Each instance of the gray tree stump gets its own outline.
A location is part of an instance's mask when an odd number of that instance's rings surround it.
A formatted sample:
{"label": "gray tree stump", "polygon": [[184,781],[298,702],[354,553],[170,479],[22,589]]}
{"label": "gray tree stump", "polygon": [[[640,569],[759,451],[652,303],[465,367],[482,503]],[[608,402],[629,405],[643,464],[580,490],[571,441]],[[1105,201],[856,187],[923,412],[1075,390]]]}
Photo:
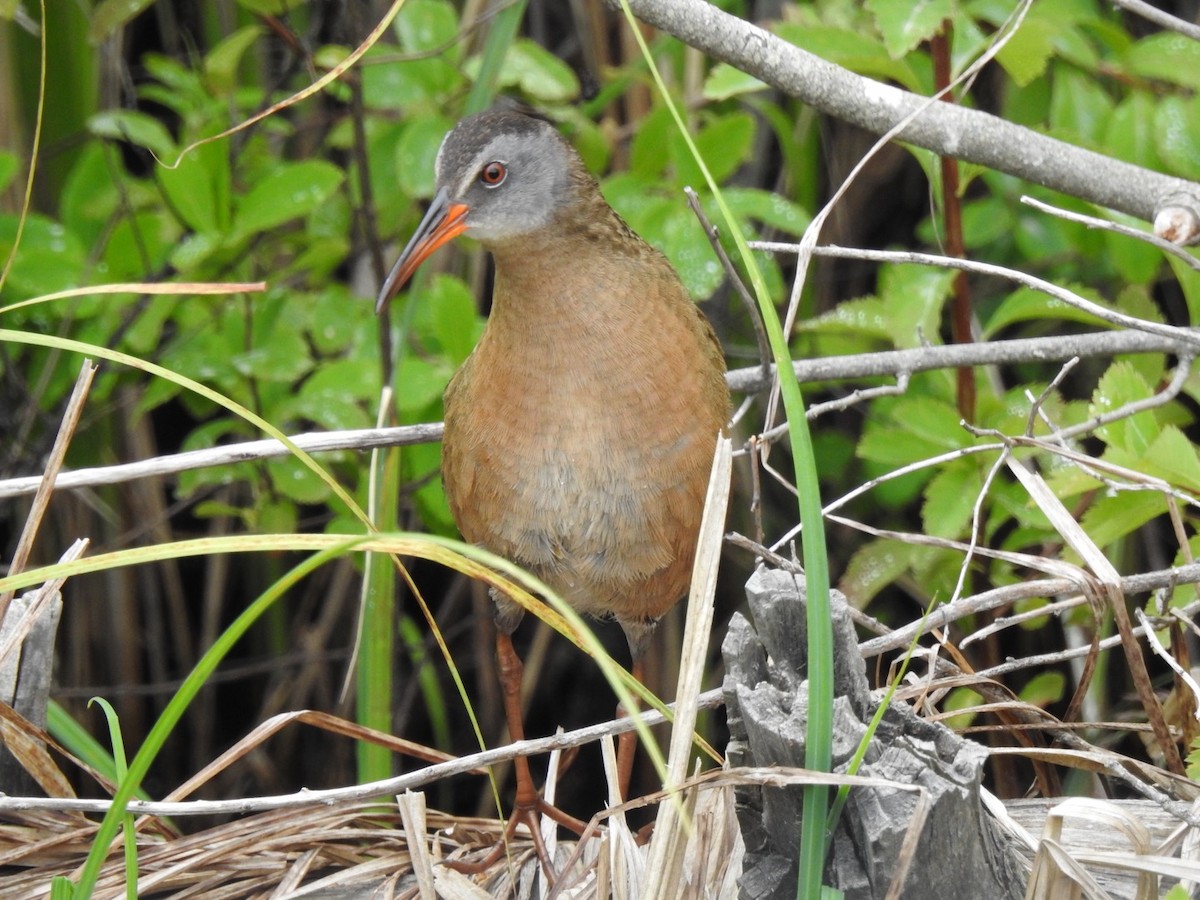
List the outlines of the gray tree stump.
{"label": "gray tree stump", "polygon": [[[62,596],[56,590],[41,607],[23,640],[0,663],[0,702],[6,703],[27,720],[40,728],[46,728],[54,643],[62,608]],[[15,726],[6,722],[0,728],[0,792],[15,796],[33,795],[43,793],[20,759],[16,757],[14,747],[21,739],[33,741],[41,748],[41,741],[14,733]],[[33,591],[13,599],[0,626],[0,647],[6,646],[39,596],[40,591]]]}
{"label": "gray tree stump", "polygon": [[[958,900],[1014,900],[1023,896],[1026,873],[982,806],[978,793],[986,751],[938,724],[921,720],[905,705],[894,705],[886,712],[857,774],[924,788],[932,803],[901,895],[906,898],[954,897]],[[724,687],[731,738],[727,754],[731,765],[803,767],[808,694],[806,675],[806,611],[802,576],[759,568],[746,587],[753,624],[740,614],[733,617],[722,649],[727,672]],[[824,882],[843,891],[847,900],[883,899],[896,872],[900,848],[917,803],[917,794],[910,790],[853,787],[835,833]],[[746,850],[739,895],[746,900],[793,900],[795,896],[802,798],[801,788],[742,787],[737,790],[737,810]],[[834,771],[844,772],[878,703],[871,695],[844,597],[834,591],[833,606],[835,652]]]}

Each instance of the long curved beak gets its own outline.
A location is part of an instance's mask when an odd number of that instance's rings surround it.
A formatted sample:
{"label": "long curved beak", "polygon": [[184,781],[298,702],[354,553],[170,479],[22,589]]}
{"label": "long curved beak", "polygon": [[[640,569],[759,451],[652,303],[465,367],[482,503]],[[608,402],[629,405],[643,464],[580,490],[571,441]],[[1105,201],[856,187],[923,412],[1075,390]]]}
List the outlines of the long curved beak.
{"label": "long curved beak", "polygon": [[464,232],[467,228],[466,217],[470,208],[462,202],[450,202],[447,190],[443,187],[436,192],[424,217],[383,284],[377,300],[376,312],[380,313],[425,259],[441,246]]}

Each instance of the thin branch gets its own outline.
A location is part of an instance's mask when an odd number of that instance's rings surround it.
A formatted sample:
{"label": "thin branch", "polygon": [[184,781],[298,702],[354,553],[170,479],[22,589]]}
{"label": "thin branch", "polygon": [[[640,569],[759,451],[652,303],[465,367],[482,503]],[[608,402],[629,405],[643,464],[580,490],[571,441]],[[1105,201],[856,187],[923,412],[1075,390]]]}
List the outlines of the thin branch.
{"label": "thin branch", "polygon": [[[1004,606],[1020,600],[1078,593],[1080,589],[1078,581],[1066,578],[1054,578],[1024,582],[987,591],[935,609],[925,619],[894,630],[890,635],[869,639],[859,644],[859,651],[866,657],[876,656],[888,651],[906,648],[916,636],[937,629],[946,627],[964,616]],[[1125,594],[1143,593],[1163,588],[1200,582],[1200,562],[1178,567],[1148,572],[1120,578],[1118,584]],[[1089,648],[1081,648],[1084,653]]]}
{"label": "thin branch", "polygon": [[[813,253],[821,256],[883,262],[896,262],[933,265],[1006,278],[1043,293],[1107,322],[1126,328],[1140,330],[1163,336],[1173,336],[1183,342],[1200,348],[1200,333],[1192,329],[1180,328],[1137,318],[1102,306],[1044,279],[1001,266],[966,259],[909,251],[879,251],[826,245],[814,248]],[[800,245],[774,242],[751,242],[752,248],[769,251],[797,253],[801,251]]]}
{"label": "thin branch", "polygon": [[[9,572],[15,574],[23,571],[42,520],[61,471],[66,452],[75,433],[93,380],[98,368],[90,359],[85,359],[69,399],[43,475],[36,479],[35,496],[9,567]],[[13,595],[12,591],[0,594],[0,621],[3,621]]]}
{"label": "thin branch", "polygon": [[1200,41],[1200,26],[1185,21],[1157,8],[1144,0],[1110,0],[1114,4],[1163,28],[1183,34],[1194,40]]}
{"label": "thin branch", "polygon": [[[1064,440],[1088,433],[1117,420],[1130,417],[1136,414],[1162,406],[1176,398],[1181,391],[1190,375],[1194,359],[1191,353],[1181,353],[1171,382],[1162,390],[1150,397],[1128,403],[1114,410],[1067,428],[1054,428],[1053,437]],[[1032,433],[1027,433],[1026,437],[1033,437]]]}
{"label": "thin branch", "polygon": [[1192,693],[1192,716],[1200,721],[1200,708],[1196,704],[1200,697],[1200,686],[1188,671],[1183,668],[1180,664],[1166,649],[1162,644],[1150,623],[1148,617],[1142,609],[1138,608],[1134,610],[1142,631],[1150,647],[1156,655],[1163,659]]}
{"label": "thin branch", "polygon": [[[897,377],[902,372],[917,373],[966,365],[979,366],[1004,365],[1020,362],[1062,362],[1076,355],[1085,358],[1131,353],[1180,353],[1195,342],[1200,344],[1200,330],[1186,330],[1187,340],[1129,330],[1115,330],[1098,333],[984,342],[966,345],[928,346],[909,349],[794,361],[794,368],[800,381],[806,383]],[[761,389],[758,367],[733,370],[726,377],[731,389],[740,393],[750,393]]]}
{"label": "thin branch", "polygon": [[[1163,208],[1178,206],[1200,221],[1200,184],[1164,175],[1078,147],[968,107],[938,103],[930,107],[901,130],[899,139],[939,154],[975,163],[1152,222]],[[878,134],[886,133],[929,99],[859,75],[816,56],[702,0],[629,0],[629,7],[639,19],[823,112]]]}
{"label": "thin branch", "polygon": [[[54,485],[59,490],[118,483],[158,475],[170,475],[194,469],[288,456],[291,451],[280,442],[273,439],[265,439],[157,457],[137,462],[60,473]],[[378,447],[399,446],[434,442],[441,439],[443,429],[440,422],[413,426],[363,429],[297,435],[291,440],[305,452],[322,452],[338,450],[370,450]],[[40,477],[33,476],[0,481],[0,499],[32,493],[40,482]]]}
{"label": "thin branch", "polygon": [[691,187],[685,187],[685,195],[689,206],[700,222],[709,241],[735,291],[742,300],[754,329],[761,363],[761,372],[764,383],[770,380],[772,355],[761,313],[757,304],[728,255],[720,241],[718,228],[709,220],[700,203],[697,193]]}
{"label": "thin branch", "polygon": [[1173,241],[1165,240],[1156,234],[1147,232],[1119,223],[1056,207],[1028,196],[1021,196],[1020,201],[1024,204],[1051,215],[1067,220],[1083,224],[1089,228],[1111,232],[1139,240],[1180,259],[1194,269],[1200,270],[1200,259]]}
{"label": "thin branch", "polygon": [[[1076,356],[1084,358],[1134,353],[1169,353],[1190,356],[1191,344],[1171,337],[1130,330],[1117,330],[1108,332],[930,347],[802,360],[793,363],[798,378],[805,383],[830,382],[892,377],[967,365],[977,366],[1037,362],[1057,362]],[[287,456],[290,451],[278,441],[266,439],[164,456],[136,462],[59,473],[54,487],[60,491],[128,481],[146,477],[170,475],[194,469]],[[442,423],[301,434],[292,438],[306,453],[345,450],[361,451],[388,446],[402,446],[440,441],[442,435]],[[734,392],[753,394],[767,386],[759,366],[729,371],[727,381]],[[38,475],[0,480],[0,500],[33,493],[42,479]],[[1200,340],[1200,331],[1178,331]]]}
{"label": "thin branch", "polygon": [[[448,777],[465,774],[521,756],[532,756],[581,745],[636,729],[639,720],[649,726],[660,724],[667,719],[655,709],[544,738],[522,741],[436,764],[393,778],[335,789],[305,790],[292,794],[218,801],[147,802],[130,801],[125,810],[132,815],[182,816],[203,815],[237,815],[276,809],[296,809],[369,799],[413,789]],[[39,810],[74,811],[104,813],[112,806],[111,801],[62,798],[11,797],[0,794],[0,812]],[[700,694],[696,699],[697,708],[714,708],[724,704],[722,690],[718,688]]]}

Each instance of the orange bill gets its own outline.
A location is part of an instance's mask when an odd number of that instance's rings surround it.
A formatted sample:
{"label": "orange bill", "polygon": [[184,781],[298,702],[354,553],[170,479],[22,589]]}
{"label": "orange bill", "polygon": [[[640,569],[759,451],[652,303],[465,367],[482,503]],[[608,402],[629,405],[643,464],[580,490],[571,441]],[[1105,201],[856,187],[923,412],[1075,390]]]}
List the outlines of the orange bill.
{"label": "orange bill", "polygon": [[446,189],[442,188],[437,191],[426,214],[385,281],[377,299],[376,312],[382,311],[424,260],[438,248],[464,232],[467,227],[466,217],[470,208],[464,203],[450,201]]}

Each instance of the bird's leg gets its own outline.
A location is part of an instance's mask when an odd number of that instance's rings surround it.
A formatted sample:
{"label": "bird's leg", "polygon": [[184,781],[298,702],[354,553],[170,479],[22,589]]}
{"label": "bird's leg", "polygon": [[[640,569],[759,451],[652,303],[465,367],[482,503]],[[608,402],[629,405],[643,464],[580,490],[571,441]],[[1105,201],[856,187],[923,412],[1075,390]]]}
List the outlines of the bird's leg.
{"label": "bird's leg", "polygon": [[[512,644],[511,635],[500,630],[497,634],[497,647],[498,665],[510,738],[513,743],[525,740],[521,702],[521,690],[523,678],[523,665]],[[537,828],[537,813],[544,814],[578,834],[582,834],[586,828],[586,824],[558,809],[544,800],[534,784],[527,757],[519,756],[513,759],[516,779],[515,815],[524,815],[535,833],[534,842],[540,844],[540,833]]]}
{"label": "bird's leg", "polygon": [[[621,734],[618,738],[617,751],[618,783],[619,797],[622,802],[629,799],[629,791],[631,780],[633,764],[637,747],[637,730],[631,730]],[[631,673],[638,682],[644,684],[644,669],[641,658],[633,659]],[[638,711],[635,702],[634,710],[626,710],[623,704],[618,704],[617,717],[634,714]]]}
{"label": "bird's leg", "polygon": [[[514,743],[525,739],[521,698],[523,675],[523,665],[512,644],[511,635],[499,629],[496,640],[498,669],[510,739]],[[527,757],[519,756],[513,760],[516,780],[515,806],[518,811],[536,811],[540,797],[534,784]]]}
{"label": "bird's leg", "polygon": [[[619,623],[626,636],[631,652],[631,673],[639,684],[645,684],[644,658],[658,623],[658,619],[618,619]],[[618,788],[621,801],[628,800],[634,759],[637,745],[637,732],[632,730],[619,735],[617,747]],[[617,710],[617,716],[631,715],[637,712],[635,699],[635,708],[627,711],[619,704]]]}
{"label": "bird's leg", "polygon": [[[481,860],[473,863],[455,862],[451,864],[455,869],[466,874],[479,874],[488,870],[501,859],[518,826],[523,823],[529,830],[536,853],[549,883],[553,884],[554,872],[548,852],[542,839],[540,814],[544,814],[579,834],[583,833],[586,825],[544,801],[535,786],[527,757],[518,756],[513,759],[516,787],[514,809],[507,823],[502,837],[494,849]],[[498,669],[510,738],[513,743],[525,740],[521,702],[521,691],[523,679],[523,665],[512,644],[511,632],[498,626],[496,640]]]}

